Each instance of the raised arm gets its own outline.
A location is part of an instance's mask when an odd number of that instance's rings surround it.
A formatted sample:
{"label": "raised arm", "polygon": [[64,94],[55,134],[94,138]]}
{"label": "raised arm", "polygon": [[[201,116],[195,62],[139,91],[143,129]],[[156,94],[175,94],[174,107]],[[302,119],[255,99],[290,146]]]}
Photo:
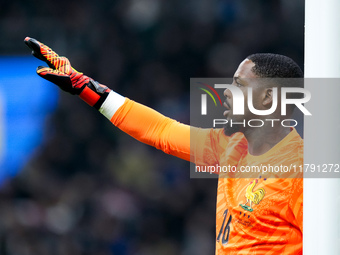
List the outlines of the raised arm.
{"label": "raised arm", "polygon": [[48,67],[39,66],[36,73],[43,78],[55,84],[65,91],[78,96],[87,103],[98,110],[116,126],[123,131],[140,141],[155,147],[167,153],[186,160],[195,160],[190,155],[190,133],[192,134],[199,130],[166,117],[152,109],[128,99],[114,92],[106,86],[95,81],[82,73],[75,70],[71,65],[69,60],[65,57],[61,57],[50,48],[42,43],[32,38],[27,37],[24,41],[28,47],[32,50],[32,54],[39,59],[47,63]]}

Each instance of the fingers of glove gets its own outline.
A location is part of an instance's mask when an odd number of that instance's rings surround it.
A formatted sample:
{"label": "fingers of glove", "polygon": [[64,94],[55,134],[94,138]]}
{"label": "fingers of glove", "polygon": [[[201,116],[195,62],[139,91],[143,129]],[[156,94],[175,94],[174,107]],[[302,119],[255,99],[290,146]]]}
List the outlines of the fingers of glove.
{"label": "fingers of glove", "polygon": [[[46,61],[46,59],[42,56],[40,46],[41,44],[36,40],[32,38],[28,37],[27,36],[24,40],[25,44],[32,50],[32,55],[33,55],[39,59],[43,61]],[[48,64],[50,64],[49,62]]]}
{"label": "fingers of glove", "polygon": [[36,71],[38,75],[43,77],[43,76],[47,74],[51,74],[61,76],[68,76],[68,75],[58,70],[47,67],[39,66]]}
{"label": "fingers of glove", "polygon": [[78,94],[81,92],[79,92],[75,89],[72,87],[72,82],[69,75],[66,74],[57,70],[51,68],[39,66],[37,69],[37,74],[41,77],[55,84],[61,88],[63,90],[72,94]]}
{"label": "fingers of glove", "polygon": [[69,75],[72,73],[73,69],[71,65],[69,60],[65,57],[59,57],[55,62],[55,66],[57,70],[66,74]]}
{"label": "fingers of glove", "polygon": [[57,68],[56,63],[60,62],[59,61],[59,55],[52,50],[52,49],[40,42],[32,38],[28,37],[26,37],[24,41],[27,46],[32,50],[32,54],[39,59],[47,63],[50,68]]}

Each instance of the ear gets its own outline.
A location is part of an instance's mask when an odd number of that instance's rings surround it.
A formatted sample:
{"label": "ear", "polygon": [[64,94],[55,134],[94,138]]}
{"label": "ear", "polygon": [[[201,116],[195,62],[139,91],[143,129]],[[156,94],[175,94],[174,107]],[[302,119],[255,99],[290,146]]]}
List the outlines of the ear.
{"label": "ear", "polygon": [[272,104],[273,100],[273,92],[272,88],[266,88],[264,92],[263,100],[262,102],[263,106],[267,107],[265,108],[270,108]]}

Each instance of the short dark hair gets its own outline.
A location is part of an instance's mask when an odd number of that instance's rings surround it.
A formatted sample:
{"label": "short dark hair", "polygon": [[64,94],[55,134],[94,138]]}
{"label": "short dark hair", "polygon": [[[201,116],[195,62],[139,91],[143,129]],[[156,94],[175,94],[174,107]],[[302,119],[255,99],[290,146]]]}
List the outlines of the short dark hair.
{"label": "short dark hair", "polygon": [[[261,78],[267,78],[276,84],[281,87],[304,87],[303,73],[301,69],[297,63],[289,57],[282,55],[270,53],[257,53],[248,56],[247,59],[251,60],[255,64],[252,70],[254,74]],[[289,93],[290,98],[301,98],[303,95],[300,93]],[[295,109],[295,105],[290,105],[291,110]]]}
{"label": "short dark hair", "polygon": [[288,57],[283,55],[268,53],[257,53],[248,56],[247,59],[251,60],[255,65],[252,69],[255,75],[259,76],[261,78],[303,78],[303,73],[301,69],[295,61]]}

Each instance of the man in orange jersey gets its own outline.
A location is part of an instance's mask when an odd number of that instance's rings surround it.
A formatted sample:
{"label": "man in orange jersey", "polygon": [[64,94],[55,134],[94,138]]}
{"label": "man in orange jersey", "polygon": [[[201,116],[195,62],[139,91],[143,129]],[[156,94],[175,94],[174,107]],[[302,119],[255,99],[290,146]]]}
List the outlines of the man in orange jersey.
{"label": "man in orange jersey", "polygon": [[[67,92],[78,95],[86,102],[97,109],[116,126],[140,141],[153,146],[167,153],[193,162],[198,166],[231,166],[239,171],[235,174],[220,173],[218,183],[216,217],[216,254],[302,254],[302,197],[303,182],[299,173],[288,172],[283,179],[278,175],[274,175],[275,178],[269,178],[256,172],[248,175],[239,175],[250,167],[285,168],[292,166],[298,167],[303,164],[303,141],[294,128],[282,125],[273,126],[267,123],[263,128],[254,128],[242,125],[228,126],[223,129],[201,129],[188,126],[166,117],[155,111],[118,94],[72,68],[68,59],[59,56],[47,46],[27,36],[25,42],[32,51],[33,55],[47,63],[49,67],[38,67],[37,74],[54,83]],[[245,59],[239,66],[234,75],[233,82],[247,97],[247,89],[251,87],[253,91],[253,107],[259,110],[268,110],[274,103],[274,87],[280,88],[286,86],[283,78],[303,78],[302,72],[295,62],[284,56],[272,54],[254,54]],[[224,114],[227,120],[239,120],[233,113],[233,97],[229,89],[223,93],[226,98],[224,105],[227,109]],[[271,114],[271,118],[282,120],[279,108]],[[243,118],[247,120],[254,117],[249,109],[245,109]],[[258,78],[281,78],[274,82],[260,82]],[[292,114],[292,108],[287,108],[286,118]]]}

